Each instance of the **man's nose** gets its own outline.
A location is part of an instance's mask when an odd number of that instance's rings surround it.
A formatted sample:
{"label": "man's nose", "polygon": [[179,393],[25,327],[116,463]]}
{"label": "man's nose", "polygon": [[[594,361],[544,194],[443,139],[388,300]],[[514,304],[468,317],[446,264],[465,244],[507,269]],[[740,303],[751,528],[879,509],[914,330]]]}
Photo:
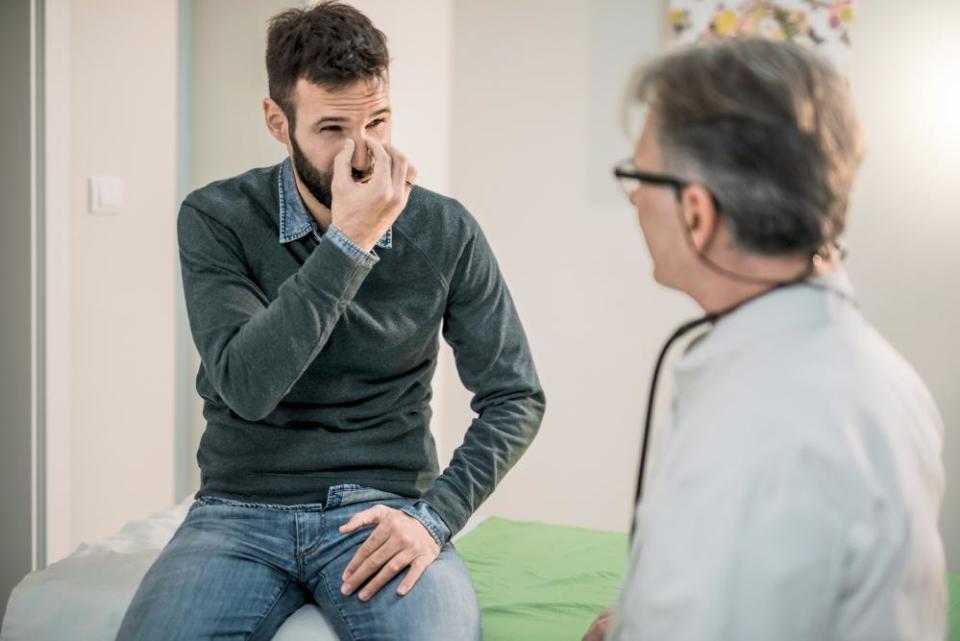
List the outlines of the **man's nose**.
{"label": "man's nose", "polygon": [[351,164],[354,174],[367,175],[372,169],[372,160],[369,148],[367,144],[367,138],[364,132],[354,138],[355,145],[354,152],[351,160]]}

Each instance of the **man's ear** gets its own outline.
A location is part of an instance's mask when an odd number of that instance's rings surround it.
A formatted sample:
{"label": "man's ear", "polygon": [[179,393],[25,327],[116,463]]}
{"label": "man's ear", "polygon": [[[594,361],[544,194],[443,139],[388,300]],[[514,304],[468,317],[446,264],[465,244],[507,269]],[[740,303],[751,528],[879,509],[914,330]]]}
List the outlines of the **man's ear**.
{"label": "man's ear", "polygon": [[701,185],[691,184],[684,189],[681,198],[681,204],[683,219],[692,242],[696,250],[701,253],[706,251],[716,232],[719,224],[719,215],[713,198],[708,190]]}
{"label": "man's ear", "polygon": [[267,97],[263,99],[263,108],[265,123],[270,134],[279,142],[285,146],[289,146],[289,123],[286,115],[282,109],[273,99]]}

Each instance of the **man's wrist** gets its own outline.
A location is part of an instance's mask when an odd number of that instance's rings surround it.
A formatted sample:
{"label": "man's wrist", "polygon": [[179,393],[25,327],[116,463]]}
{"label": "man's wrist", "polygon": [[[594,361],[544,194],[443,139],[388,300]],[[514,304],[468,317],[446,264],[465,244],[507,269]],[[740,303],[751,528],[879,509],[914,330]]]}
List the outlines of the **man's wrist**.
{"label": "man's wrist", "polygon": [[448,542],[451,537],[450,530],[439,515],[424,501],[419,501],[411,505],[401,508],[401,511],[419,521],[427,530],[438,544],[441,548]]}
{"label": "man's wrist", "polygon": [[341,234],[366,253],[370,253],[379,240],[382,234],[378,235],[376,230],[368,226],[349,223],[349,221],[335,227]]}
{"label": "man's wrist", "polygon": [[324,237],[328,239],[341,250],[356,261],[367,266],[371,266],[377,262],[379,258],[376,254],[369,250],[364,249],[350,238],[339,228],[332,224],[328,228]]}

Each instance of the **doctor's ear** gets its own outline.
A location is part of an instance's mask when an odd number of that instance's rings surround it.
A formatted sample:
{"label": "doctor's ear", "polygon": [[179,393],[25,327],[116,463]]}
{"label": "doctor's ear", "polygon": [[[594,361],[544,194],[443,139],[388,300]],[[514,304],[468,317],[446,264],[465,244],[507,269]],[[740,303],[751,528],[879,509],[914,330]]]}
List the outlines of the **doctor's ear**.
{"label": "doctor's ear", "polygon": [[686,225],[691,241],[698,252],[704,252],[716,232],[716,228],[719,223],[719,213],[714,199],[708,189],[699,184],[691,184],[684,188],[681,195],[681,206],[684,224]]}

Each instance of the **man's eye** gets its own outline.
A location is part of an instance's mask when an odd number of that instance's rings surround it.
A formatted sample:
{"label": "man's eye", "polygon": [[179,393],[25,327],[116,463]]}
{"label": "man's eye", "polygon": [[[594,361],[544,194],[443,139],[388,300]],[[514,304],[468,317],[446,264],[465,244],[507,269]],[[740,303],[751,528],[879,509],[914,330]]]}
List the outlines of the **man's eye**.
{"label": "man's eye", "polygon": [[385,120],[383,119],[377,119],[368,124],[368,128],[373,128],[381,125],[384,124]]}
{"label": "man's eye", "polygon": [[333,132],[338,133],[342,131],[342,128],[338,126],[328,126],[321,128],[320,132],[322,133],[329,132]]}

